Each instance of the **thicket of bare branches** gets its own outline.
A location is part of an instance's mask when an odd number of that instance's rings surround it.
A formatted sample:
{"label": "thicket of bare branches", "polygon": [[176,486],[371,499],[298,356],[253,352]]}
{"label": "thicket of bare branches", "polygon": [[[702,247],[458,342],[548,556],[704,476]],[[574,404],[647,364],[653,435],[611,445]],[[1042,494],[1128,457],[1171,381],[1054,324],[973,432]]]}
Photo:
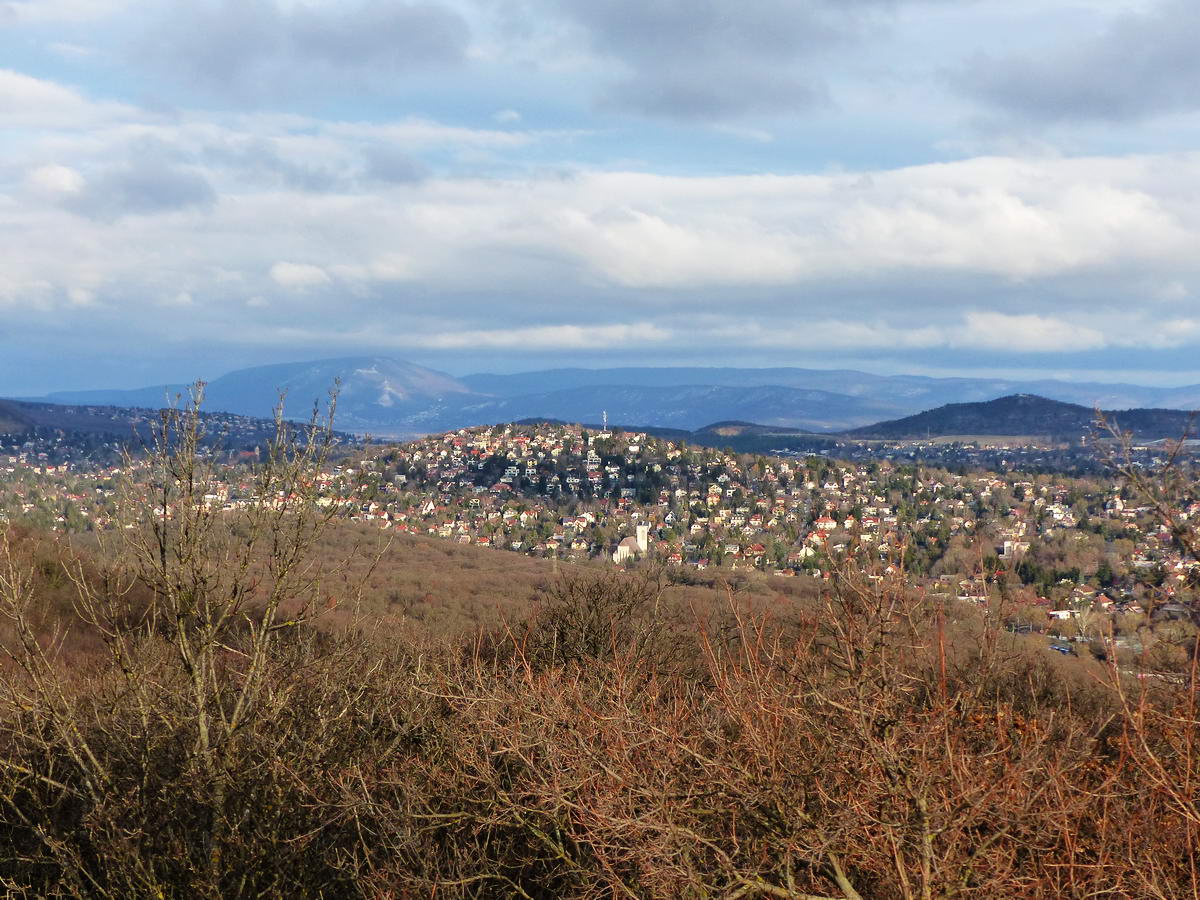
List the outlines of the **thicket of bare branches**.
{"label": "thicket of bare branches", "polygon": [[67,563],[79,619],[108,649],[87,668],[70,667],[37,617],[40,581],[16,544],[0,552],[0,609],[8,619],[0,730],[0,882],[12,896],[135,897],[728,897],[733,898],[1196,897],[1200,775],[1195,670],[1190,684],[1138,681],[1110,668],[1034,653],[990,619],[968,618],[912,590],[904,581],[848,560],[815,604],[781,615],[750,609],[732,592],[723,611],[664,609],[658,582],[625,575],[563,582],[530,617],[461,645],[352,628],[329,631],[311,625],[330,592],[310,554],[329,511],[316,503],[311,477],[324,463],[326,424],[281,438],[258,473],[257,504],[244,518],[217,515],[204,499],[205,457],[189,443],[187,411],[163,422],[179,437],[163,442],[152,496],[132,496],[128,507],[149,517],[121,534],[125,550],[95,570]]}

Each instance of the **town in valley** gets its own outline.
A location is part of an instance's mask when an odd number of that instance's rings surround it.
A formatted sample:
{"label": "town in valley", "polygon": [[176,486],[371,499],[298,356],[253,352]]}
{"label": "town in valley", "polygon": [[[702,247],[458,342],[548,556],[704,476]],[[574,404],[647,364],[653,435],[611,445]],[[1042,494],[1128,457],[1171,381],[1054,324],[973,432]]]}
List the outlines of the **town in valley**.
{"label": "town in valley", "polygon": [[[1097,464],[1087,476],[1021,469],[1021,462],[1040,459],[1043,450],[993,441],[990,452],[1004,454],[1004,472],[968,465],[981,445],[928,445],[938,462],[919,461],[920,447],[877,447],[878,458],[849,461],[811,454],[759,455],[690,444],[637,431],[542,422],[465,428],[400,444],[345,443],[319,478],[320,502],[351,524],[574,564],[619,567],[659,566],[673,579],[715,582],[758,577],[806,579],[818,585],[848,559],[864,565],[877,577],[900,576],[932,595],[984,606],[1001,602],[1008,627],[1098,645],[1111,627],[1122,646],[1139,649],[1147,627],[1193,628],[1200,567],[1174,537],[1173,523],[1124,481]],[[145,460],[134,453],[121,456],[117,439],[81,446],[62,435],[8,435],[0,449],[0,517],[67,534],[114,528],[121,478],[138,479]],[[230,442],[230,423],[217,417],[207,427],[225,434],[204,499],[211,509],[231,514],[252,502],[253,429],[240,419]],[[1165,461],[1165,450],[1127,450],[1147,472]],[[1200,518],[1200,498],[1184,497],[1174,510],[1180,523]],[[941,462],[952,451],[963,455],[956,465]]]}

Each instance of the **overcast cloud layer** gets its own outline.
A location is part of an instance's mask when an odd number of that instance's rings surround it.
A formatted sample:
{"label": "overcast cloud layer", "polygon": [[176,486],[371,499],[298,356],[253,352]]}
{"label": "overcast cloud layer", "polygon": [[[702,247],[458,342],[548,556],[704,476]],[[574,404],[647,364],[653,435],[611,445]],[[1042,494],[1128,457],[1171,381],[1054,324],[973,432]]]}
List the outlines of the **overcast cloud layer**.
{"label": "overcast cloud layer", "polygon": [[383,352],[459,373],[549,365],[666,364],[852,366],[887,372],[1032,374],[1172,384],[1200,379],[1200,7],[1187,0],[614,0],[24,0],[0,0],[0,395],[184,380],[261,362]]}

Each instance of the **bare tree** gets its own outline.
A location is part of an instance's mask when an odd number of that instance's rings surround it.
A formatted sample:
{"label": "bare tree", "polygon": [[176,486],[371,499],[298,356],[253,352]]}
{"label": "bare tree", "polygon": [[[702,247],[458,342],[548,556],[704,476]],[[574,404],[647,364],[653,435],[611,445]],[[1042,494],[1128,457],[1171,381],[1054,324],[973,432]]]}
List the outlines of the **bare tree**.
{"label": "bare tree", "polygon": [[[76,676],[59,656],[60,642],[37,635],[33,612],[38,601],[29,581],[0,542],[0,612],[11,621],[16,643],[3,648],[16,674],[3,680],[11,711],[35,714],[38,728],[23,735],[67,756],[74,772],[71,780],[16,769],[17,763],[0,761],[16,777],[36,778],[47,803],[60,805],[76,798],[96,807],[110,804],[127,774],[116,770],[124,764],[144,767],[143,787],[155,763],[151,736],[165,724],[178,746],[173,762],[180,777],[199,787],[197,812],[204,822],[199,846],[188,849],[197,858],[197,884],[215,896],[224,880],[222,849],[237,826],[245,799],[229,796],[236,767],[245,765],[246,742],[263,720],[276,721],[296,686],[276,676],[288,642],[336,601],[324,585],[339,569],[313,551],[340,507],[322,494],[319,484],[335,444],[336,388],[323,415],[315,408],[308,422],[297,426],[285,418],[282,398],[276,409],[274,434],[249,466],[231,471],[221,465],[217,447],[201,413],[204,385],[198,382],[181,405],[161,410],[145,457],[126,452],[115,536],[104,549],[107,563],[98,579],[77,561],[68,568],[77,592],[76,612],[81,624],[101,636],[111,665],[102,671],[119,679],[102,696],[108,707],[85,712],[71,683]],[[42,827],[44,847],[81,894],[102,886],[87,883],[88,862],[79,849]],[[240,481],[240,499],[226,509],[216,486],[230,476]],[[133,864],[139,890],[149,890],[155,879],[149,861]],[[142,744],[136,759],[115,760],[112,747]]]}

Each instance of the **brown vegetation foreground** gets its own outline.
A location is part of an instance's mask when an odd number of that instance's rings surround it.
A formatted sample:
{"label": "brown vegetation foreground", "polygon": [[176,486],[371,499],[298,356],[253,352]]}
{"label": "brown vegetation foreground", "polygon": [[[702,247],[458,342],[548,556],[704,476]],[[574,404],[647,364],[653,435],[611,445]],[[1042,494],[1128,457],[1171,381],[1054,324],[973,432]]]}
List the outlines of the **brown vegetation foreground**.
{"label": "brown vegetation foreground", "polygon": [[1153,684],[1021,653],[986,622],[944,622],[947,613],[895,581],[872,579],[847,568],[816,604],[773,615],[746,612],[734,598],[715,612],[665,602],[656,582],[620,574],[563,580],[525,619],[459,643],[398,636],[357,621],[331,631],[310,624],[329,596],[304,557],[324,523],[307,493],[305,473],[321,460],[320,428],[296,445],[282,440],[263,472],[262,508],[237,521],[206,511],[202,475],[185,439],[163,447],[164,465],[140,527],[122,531],[129,548],[97,571],[66,565],[79,624],[103,650],[87,667],[66,667],[39,619],[44,579],[13,539],[0,552],[0,595],[10,655],[0,679],[0,884],[13,896],[164,897],[1100,897],[1196,897],[1200,888],[1195,860],[1200,824],[1200,764],[1195,684]]}

